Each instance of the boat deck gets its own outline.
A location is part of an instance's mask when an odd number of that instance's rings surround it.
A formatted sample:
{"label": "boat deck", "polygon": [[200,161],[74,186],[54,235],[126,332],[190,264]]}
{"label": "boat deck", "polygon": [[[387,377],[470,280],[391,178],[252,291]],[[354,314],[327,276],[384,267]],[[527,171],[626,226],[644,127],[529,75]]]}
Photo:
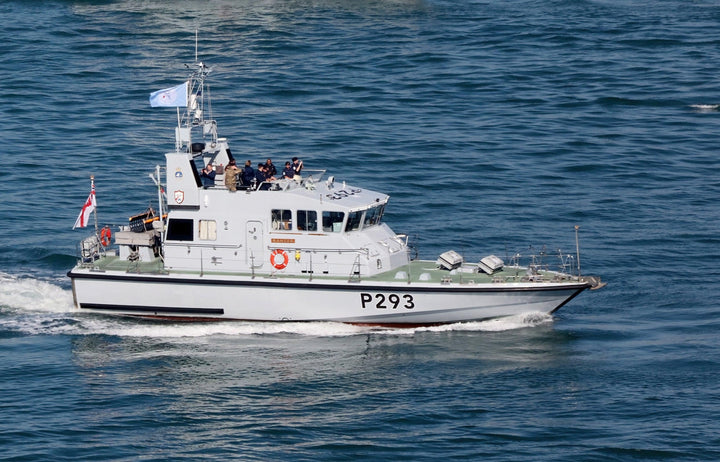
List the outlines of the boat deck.
{"label": "boat deck", "polygon": [[[373,276],[354,275],[350,276],[332,276],[314,273],[314,274],[289,275],[276,272],[258,271],[254,273],[246,272],[203,271],[203,275],[252,277],[305,280],[338,280],[388,282],[426,283],[447,284],[454,283],[467,284],[530,282],[555,282],[577,280],[577,277],[548,270],[539,270],[529,271],[527,267],[517,266],[507,266],[491,275],[478,270],[478,265],[468,264],[451,271],[439,268],[434,261],[424,260],[413,260],[407,265]],[[109,254],[91,263],[81,265],[93,271],[103,272],[107,271],[134,274],[201,274],[198,272],[176,271],[167,271],[159,257],[151,261],[129,261]]]}

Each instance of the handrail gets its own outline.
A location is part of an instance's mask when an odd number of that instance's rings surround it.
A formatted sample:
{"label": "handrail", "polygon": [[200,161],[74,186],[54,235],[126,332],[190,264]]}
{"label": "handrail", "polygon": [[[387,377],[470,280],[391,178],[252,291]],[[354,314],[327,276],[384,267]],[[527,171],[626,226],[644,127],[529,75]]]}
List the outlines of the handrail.
{"label": "handrail", "polygon": [[267,246],[266,250],[270,251],[278,248],[291,249],[296,251],[305,252],[337,253],[347,253],[354,252],[360,254],[364,254],[369,257],[369,249],[367,248],[352,249],[346,248],[342,249],[316,248],[310,248],[296,247],[290,244],[285,246],[280,245],[272,246]]}
{"label": "handrail", "polygon": [[[322,181],[322,178],[327,171],[324,169],[304,169],[301,175],[303,179],[302,181],[310,180],[316,183]],[[314,173],[308,173],[312,171]]]}
{"label": "handrail", "polygon": [[[233,244],[235,245],[221,244],[198,243],[195,241],[165,241],[164,244],[167,246],[174,246],[183,247],[190,246],[194,247],[211,248],[215,248],[238,249],[244,246],[241,244]],[[191,244],[187,243],[191,242]]]}

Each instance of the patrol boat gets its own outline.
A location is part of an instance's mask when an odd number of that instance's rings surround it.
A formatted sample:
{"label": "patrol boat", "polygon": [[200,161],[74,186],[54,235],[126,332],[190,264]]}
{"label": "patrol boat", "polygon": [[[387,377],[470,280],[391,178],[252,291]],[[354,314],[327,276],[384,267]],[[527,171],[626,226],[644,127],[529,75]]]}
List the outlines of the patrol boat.
{"label": "patrol boat", "polygon": [[[553,313],[585,290],[602,287],[599,277],[580,276],[579,253],[575,256],[559,254],[560,270],[553,270],[538,259],[522,267],[517,254],[507,263],[492,254],[477,262],[468,262],[455,251],[444,252],[436,261],[414,259],[406,235],[394,233],[382,219],[389,195],[337,181],[323,170],[302,170],[300,175],[275,181],[247,182],[223,171],[234,160],[227,139],[218,137],[217,122],[207,114],[211,108],[205,81],[211,69],[196,61],[185,84],[150,95],[152,105],[177,107],[178,125],[175,130],[175,150],[165,154],[165,166],[150,174],[158,189],[158,208],[130,218],[127,225],[99,230],[79,243],[79,263],[69,271],[75,306],[83,311],[174,320],[325,321],[384,326],[414,326],[473,321],[532,312]],[[204,185],[199,171],[210,164],[216,168],[213,182]]]}

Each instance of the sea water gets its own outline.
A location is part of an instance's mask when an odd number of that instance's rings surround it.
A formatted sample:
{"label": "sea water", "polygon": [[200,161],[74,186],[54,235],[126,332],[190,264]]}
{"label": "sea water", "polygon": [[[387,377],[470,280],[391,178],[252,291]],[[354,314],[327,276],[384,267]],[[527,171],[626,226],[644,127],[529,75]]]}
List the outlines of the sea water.
{"label": "sea water", "polygon": [[[0,198],[0,457],[9,460],[432,460],[720,460],[719,252],[720,8],[715,2],[601,0],[593,1],[190,1],[120,1],[10,1],[0,4],[1,145]],[[212,113],[236,158],[257,163],[269,157],[279,166],[294,155],[350,184],[386,192],[392,197],[383,221],[414,238],[422,258],[432,259],[451,248],[474,262],[487,255],[575,254],[574,226],[579,226],[581,272],[602,276],[608,287],[579,296],[551,317],[530,313],[506,319],[417,329],[377,329],[330,323],[230,323],[194,324],[147,322],[77,313],[66,274],[76,261],[77,243],[88,231],[71,229],[95,177],[99,224],[119,225],[155,203],[156,191],[148,175],[173,146],[174,110],[148,107],[148,93],[184,82],[194,58],[197,29],[197,58],[211,66]]]}

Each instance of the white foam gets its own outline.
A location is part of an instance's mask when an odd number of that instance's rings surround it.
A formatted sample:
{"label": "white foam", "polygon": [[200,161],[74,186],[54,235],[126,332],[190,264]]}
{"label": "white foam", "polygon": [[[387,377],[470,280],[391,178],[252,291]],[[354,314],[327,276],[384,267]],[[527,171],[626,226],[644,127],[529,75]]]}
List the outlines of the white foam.
{"label": "white foam", "polygon": [[459,323],[436,326],[411,328],[386,328],[359,326],[334,322],[228,322],[190,323],[154,322],[111,316],[102,316],[79,312],[73,307],[71,291],[46,281],[30,278],[22,278],[0,273],[0,309],[11,310],[0,321],[3,328],[34,335],[110,335],[123,337],[170,338],[194,338],[221,335],[225,336],[278,335],[288,334],[302,336],[327,337],[339,337],[359,335],[411,335],[420,332],[476,331],[497,332],[537,326],[552,322],[552,316],[539,313],[530,313],[484,321]]}
{"label": "white foam", "polygon": [[720,104],[694,104],[690,107],[699,112],[714,112],[720,109]]}
{"label": "white foam", "polygon": [[537,326],[552,323],[552,316],[543,313],[535,312],[531,312],[505,317],[482,321],[457,323],[444,325],[421,328],[416,329],[421,330],[440,332],[451,331],[474,331],[497,332],[506,331]]}
{"label": "white foam", "polygon": [[216,335],[233,336],[268,335],[291,334],[306,336],[350,336],[359,334],[364,332],[363,328],[340,323],[322,322],[284,322],[280,323],[272,322],[220,322],[198,323],[173,323],[130,321],[123,321],[119,318],[106,317],[91,319],[83,319],[82,323],[90,332],[127,337],[147,337],[166,338],[203,337]]}
{"label": "white foam", "polygon": [[284,334],[315,337],[341,337],[372,334],[381,336],[386,335],[412,335],[418,332],[474,331],[497,332],[531,327],[551,323],[553,317],[539,313],[528,313],[520,315],[484,321],[459,323],[436,326],[411,328],[386,328],[359,326],[334,322],[238,322],[184,323],[169,323],[126,320],[122,318],[80,315],[76,317],[84,334],[101,334],[125,337],[176,338],[206,337],[217,335],[229,336],[278,335]]}
{"label": "white foam", "polygon": [[33,311],[60,313],[65,313],[73,310],[72,295],[70,291],[48,282],[30,278],[19,278],[0,272],[0,307]]}

